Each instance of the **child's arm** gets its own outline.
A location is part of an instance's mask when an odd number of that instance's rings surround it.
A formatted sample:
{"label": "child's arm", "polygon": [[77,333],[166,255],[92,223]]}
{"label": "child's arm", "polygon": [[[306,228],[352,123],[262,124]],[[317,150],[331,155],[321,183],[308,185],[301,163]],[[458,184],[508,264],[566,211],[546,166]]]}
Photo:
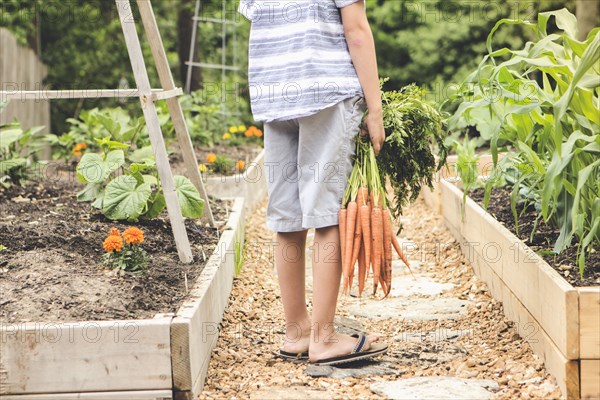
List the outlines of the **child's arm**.
{"label": "child's arm", "polygon": [[383,126],[382,106],[381,102],[378,69],[374,40],[366,15],[364,0],[360,0],[354,4],[341,8],[342,20],[346,39],[353,62],[355,68],[364,93],[368,111],[366,122],[366,127],[374,147],[375,153],[378,154],[385,140],[385,134]]}

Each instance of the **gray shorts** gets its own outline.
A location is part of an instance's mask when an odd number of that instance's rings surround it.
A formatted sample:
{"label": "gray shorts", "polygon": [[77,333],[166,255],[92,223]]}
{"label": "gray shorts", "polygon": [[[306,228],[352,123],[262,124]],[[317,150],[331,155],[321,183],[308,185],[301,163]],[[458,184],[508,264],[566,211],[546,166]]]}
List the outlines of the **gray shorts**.
{"label": "gray shorts", "polygon": [[338,215],[345,187],[353,165],[352,161],[355,151],[355,141],[366,105],[363,97],[355,96],[310,116],[284,121],[276,121],[265,124],[264,146],[265,150],[265,170],[268,188],[267,228],[277,232],[294,232],[314,228],[321,228],[338,224]]}

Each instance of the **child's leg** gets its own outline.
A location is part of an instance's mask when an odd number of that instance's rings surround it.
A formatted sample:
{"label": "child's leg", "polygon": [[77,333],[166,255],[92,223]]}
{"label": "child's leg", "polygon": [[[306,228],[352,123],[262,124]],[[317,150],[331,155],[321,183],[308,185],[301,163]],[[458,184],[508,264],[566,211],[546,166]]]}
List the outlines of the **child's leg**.
{"label": "child's leg", "polygon": [[305,288],[305,248],[307,231],[299,231],[301,232],[281,233],[277,234],[274,256],[286,321],[286,328],[285,341],[282,349],[288,352],[299,353],[308,350],[310,334],[310,318],[307,311]]}
{"label": "child's leg", "polygon": [[[337,225],[323,228],[316,229],[314,241],[313,262],[313,300],[312,327],[309,357],[311,361],[344,355],[350,353],[356,344],[357,338],[335,332],[333,321],[334,319],[342,272],[340,247],[339,242],[339,230]],[[369,348],[371,343],[379,339],[377,335],[369,335],[365,349]]]}

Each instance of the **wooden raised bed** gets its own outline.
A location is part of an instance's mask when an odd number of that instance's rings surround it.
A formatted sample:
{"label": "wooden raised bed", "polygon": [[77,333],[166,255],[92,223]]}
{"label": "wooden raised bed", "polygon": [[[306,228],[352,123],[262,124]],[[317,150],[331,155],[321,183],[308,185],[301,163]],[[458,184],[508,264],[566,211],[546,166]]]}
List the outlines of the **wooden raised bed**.
{"label": "wooden raised bed", "polygon": [[236,197],[225,229],[214,251],[185,301],[176,314],[158,314],[152,319],[53,323],[36,322],[10,325],[0,324],[0,397],[7,400],[112,399],[132,400],[153,399],[192,399],[200,393],[205,378],[211,351],[218,334],[218,327],[231,290],[234,272],[235,250],[244,240],[244,199]]}
{"label": "wooden raised bed", "polygon": [[[515,323],[520,335],[528,341],[535,353],[543,359],[548,370],[556,379],[565,397],[569,399],[600,399],[600,287],[573,287],[539,256],[471,199],[467,197],[464,220],[460,217],[463,192],[455,185],[442,177],[436,184],[436,190],[425,189],[422,196],[430,206],[442,214],[448,227],[460,243],[464,254],[470,261],[477,276],[487,284],[494,298],[502,302],[505,315]],[[482,158],[480,173],[487,168],[488,158]]]}
{"label": "wooden raised bed", "polygon": [[267,180],[264,162],[264,150],[262,150],[248,166],[244,173],[228,176],[210,176],[204,180],[207,192],[218,198],[239,197],[244,197],[246,200],[246,210],[252,210],[262,200],[267,193]]}

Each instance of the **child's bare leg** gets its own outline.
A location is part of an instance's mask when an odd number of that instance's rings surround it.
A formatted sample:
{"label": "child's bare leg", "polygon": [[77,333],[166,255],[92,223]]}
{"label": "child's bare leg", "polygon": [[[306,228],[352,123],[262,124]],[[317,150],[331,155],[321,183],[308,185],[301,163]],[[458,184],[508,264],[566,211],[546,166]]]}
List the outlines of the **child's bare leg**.
{"label": "child's bare leg", "polygon": [[305,248],[307,231],[287,233],[278,233],[276,237],[276,244],[274,254],[286,322],[286,332],[284,344],[282,350],[297,353],[308,350],[310,334],[310,319],[306,306],[305,283]]}
{"label": "child's bare leg", "polygon": [[[350,353],[356,344],[357,339],[347,335],[336,333],[333,325],[342,271],[339,241],[339,232],[338,225],[324,228],[316,229],[313,251],[313,305],[311,338],[309,356],[311,361],[338,356]],[[379,339],[377,335],[369,335],[365,350],[369,348],[371,343]]]}

